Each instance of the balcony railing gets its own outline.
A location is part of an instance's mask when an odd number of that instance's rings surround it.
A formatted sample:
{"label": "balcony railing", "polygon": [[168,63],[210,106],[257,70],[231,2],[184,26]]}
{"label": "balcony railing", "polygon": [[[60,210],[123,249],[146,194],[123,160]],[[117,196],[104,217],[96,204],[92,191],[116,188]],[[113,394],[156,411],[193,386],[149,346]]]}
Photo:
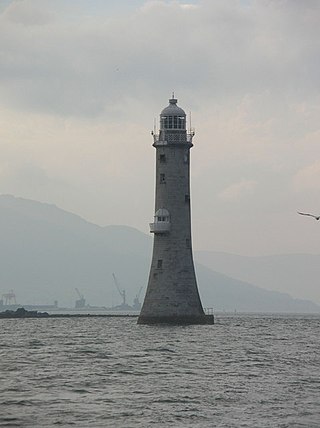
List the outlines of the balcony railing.
{"label": "balcony railing", "polygon": [[157,222],[151,223],[149,224],[151,233],[160,234],[168,233],[170,230],[170,222],[160,221],[162,222]]}
{"label": "balcony railing", "polygon": [[183,144],[186,142],[190,144],[192,144],[193,136],[194,138],[195,133],[194,129],[191,129],[190,131],[185,134],[175,134],[168,132],[162,136],[160,138],[160,134],[157,134],[152,131],[151,133],[153,137],[154,143],[155,146],[172,144],[173,143]]}

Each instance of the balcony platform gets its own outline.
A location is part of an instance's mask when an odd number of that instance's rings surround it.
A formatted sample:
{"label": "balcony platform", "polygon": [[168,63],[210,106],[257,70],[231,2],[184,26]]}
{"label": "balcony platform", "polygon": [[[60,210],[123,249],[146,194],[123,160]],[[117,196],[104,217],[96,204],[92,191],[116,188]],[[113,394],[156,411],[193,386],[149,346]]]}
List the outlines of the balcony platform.
{"label": "balcony platform", "polygon": [[169,233],[171,224],[170,222],[156,222],[152,223],[149,223],[150,229],[150,233],[160,234]]}

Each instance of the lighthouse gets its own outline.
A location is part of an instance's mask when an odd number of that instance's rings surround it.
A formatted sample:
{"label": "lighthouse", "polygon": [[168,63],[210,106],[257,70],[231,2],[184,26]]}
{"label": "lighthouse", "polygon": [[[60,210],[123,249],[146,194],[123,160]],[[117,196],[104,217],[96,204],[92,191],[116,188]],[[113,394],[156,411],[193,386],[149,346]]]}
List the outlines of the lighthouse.
{"label": "lighthouse", "polygon": [[173,95],[167,107],[163,109],[160,115],[160,128],[159,133],[153,132],[153,145],[156,150],[156,178],[154,219],[150,226],[150,231],[154,236],[153,252],[147,289],[144,301],[138,321],[139,324],[214,324],[213,315],[206,315],[202,306],[198,290],[194,266],[192,249],[190,200],[190,151],[194,134],[191,130],[187,133],[186,124],[186,115],[183,109],[177,105],[177,100]]}

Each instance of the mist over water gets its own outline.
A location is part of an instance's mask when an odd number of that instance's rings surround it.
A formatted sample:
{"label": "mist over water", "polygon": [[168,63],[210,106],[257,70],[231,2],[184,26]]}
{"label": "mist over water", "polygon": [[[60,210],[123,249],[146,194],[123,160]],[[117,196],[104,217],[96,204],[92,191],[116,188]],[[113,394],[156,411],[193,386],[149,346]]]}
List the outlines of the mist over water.
{"label": "mist over water", "polygon": [[320,388],[320,316],[222,315],[217,317],[215,326],[138,326],[133,318],[47,319],[0,319],[0,409],[0,426],[37,427],[64,426],[89,427],[214,427],[318,427],[320,418],[319,392]]}

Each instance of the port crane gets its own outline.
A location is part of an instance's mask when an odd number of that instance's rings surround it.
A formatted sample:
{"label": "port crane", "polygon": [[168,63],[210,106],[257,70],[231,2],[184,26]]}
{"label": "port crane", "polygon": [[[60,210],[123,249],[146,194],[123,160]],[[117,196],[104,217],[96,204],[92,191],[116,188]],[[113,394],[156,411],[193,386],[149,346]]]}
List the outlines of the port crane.
{"label": "port crane", "polygon": [[140,310],[141,308],[140,297],[143,287],[141,286],[133,301],[133,308],[136,310]]}
{"label": "port crane", "polygon": [[7,293],[2,294],[2,298],[4,299],[4,303],[5,305],[9,305],[16,304],[16,296],[12,289]]}
{"label": "port crane", "polygon": [[75,308],[84,308],[86,303],[86,301],[83,294],[81,294],[79,290],[77,289],[79,288],[75,288],[75,290],[79,298],[79,299],[75,301]]}
{"label": "port crane", "polygon": [[121,290],[120,286],[119,285],[118,281],[114,273],[112,274],[114,281],[114,282],[119,293],[122,298],[122,305],[125,306],[126,304],[126,290],[124,289]]}

